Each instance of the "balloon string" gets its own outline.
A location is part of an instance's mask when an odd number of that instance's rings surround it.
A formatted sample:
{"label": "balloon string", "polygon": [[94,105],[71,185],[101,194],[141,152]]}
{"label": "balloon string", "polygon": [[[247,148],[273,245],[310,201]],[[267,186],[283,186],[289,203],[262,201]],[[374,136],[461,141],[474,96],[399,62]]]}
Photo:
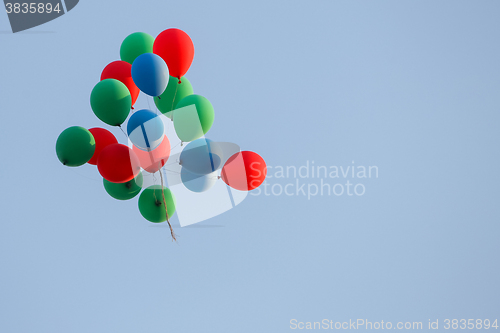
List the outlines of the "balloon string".
{"label": "balloon string", "polygon": [[172,112],[174,108],[174,104],[178,88],[178,84],[177,83],[173,99],[172,98],[172,103],[171,110]]}
{"label": "balloon string", "polygon": [[[155,173],[152,174],[153,180],[153,185],[157,186],[155,185],[157,185],[157,180],[155,174]],[[159,202],[158,201],[156,197],[156,191],[154,191],[153,194],[154,194],[155,202]]]}
{"label": "balloon string", "polygon": [[122,128],[121,125],[118,125],[118,126],[123,133],[128,140],[128,137]]}
{"label": "balloon string", "polygon": [[177,144],[171,147],[171,150],[177,147],[178,146],[180,146],[178,145],[182,143],[180,142],[177,143]]}
{"label": "balloon string", "polygon": [[159,114],[160,112],[160,111],[156,105],[156,103],[154,103],[155,105],[156,113]]}
{"label": "balloon string", "polygon": [[177,242],[175,234],[169,220],[168,214],[166,201],[164,191],[164,185],[162,172],[160,170],[161,186],[161,190],[166,213],[166,219],[170,229],[172,238],[174,240]]}
{"label": "balloon string", "polygon": [[179,174],[180,176],[181,173],[177,171],[171,170],[164,167],[163,168],[163,169],[170,172],[175,174]]}
{"label": "balloon string", "polygon": [[149,100],[149,96],[146,96],[146,98],[148,105],[148,109],[151,110],[151,108]]}

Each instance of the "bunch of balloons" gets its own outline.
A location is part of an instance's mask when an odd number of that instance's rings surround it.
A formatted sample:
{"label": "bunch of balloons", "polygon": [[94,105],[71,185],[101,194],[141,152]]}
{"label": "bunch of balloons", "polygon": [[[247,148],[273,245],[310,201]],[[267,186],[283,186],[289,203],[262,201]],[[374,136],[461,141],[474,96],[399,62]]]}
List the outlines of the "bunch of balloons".
{"label": "bunch of balloons", "polygon": [[[171,148],[161,117],[166,116],[173,122],[176,135],[183,142],[190,142],[183,149],[178,162],[182,166],[180,174],[183,184],[192,192],[202,192],[208,190],[219,178],[229,186],[240,191],[253,190],[262,184],[266,176],[267,167],[262,157],[252,151],[238,151],[229,156],[220,145],[204,137],[214,123],[214,109],[209,100],[194,93],[191,83],[184,76],[190,67],[194,57],[194,46],[190,37],[182,30],[171,28],[162,32],[155,38],[146,33],[136,32],[125,38],[120,47],[120,60],[109,63],[101,72],[101,81],[96,84],[90,95],[90,104],[95,116],[108,125],[121,127],[126,120],[126,133],[132,147],[120,143],[110,131],[99,127],[88,129],[77,126],[69,127],[60,134],[56,143],[57,157],[63,165],[73,167],[89,164],[95,165],[103,180],[104,189],[112,197],[119,200],[130,200],[140,194],[138,204],[141,215],[149,221],[157,223],[169,220],[175,212],[175,199],[172,191],[164,185],[161,170],[169,159]],[[145,94],[153,97],[158,112],[146,109],[135,110],[134,106],[141,91]],[[141,169],[151,174],[160,171],[161,184],[149,186],[142,191],[143,175]]]}

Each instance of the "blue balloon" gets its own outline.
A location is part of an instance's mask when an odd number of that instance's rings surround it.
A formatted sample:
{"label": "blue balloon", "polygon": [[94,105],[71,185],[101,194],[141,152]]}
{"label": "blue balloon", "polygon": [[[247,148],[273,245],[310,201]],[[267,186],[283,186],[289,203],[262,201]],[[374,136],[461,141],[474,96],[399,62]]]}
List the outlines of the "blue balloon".
{"label": "blue balloon", "polygon": [[133,62],[131,72],[133,80],[137,87],[146,94],[152,96],[159,96],[164,92],[168,84],[169,78],[169,72],[168,67],[163,59],[158,55],[151,53],[144,53],[136,58]]}
{"label": "blue balloon", "polygon": [[190,172],[201,175],[205,175],[213,172],[219,169],[222,165],[222,153],[215,142],[211,140],[203,138],[201,138],[188,143],[180,154],[180,164]]}
{"label": "blue balloon", "polygon": [[152,111],[145,109],[134,112],[127,123],[127,133],[132,143],[141,150],[150,151],[159,146],[163,139],[164,135],[164,125],[162,119]]}
{"label": "blue balloon", "polygon": [[184,186],[190,191],[200,193],[208,190],[215,185],[217,179],[217,173],[215,172],[205,175],[194,174],[183,167],[181,170],[181,179]]}

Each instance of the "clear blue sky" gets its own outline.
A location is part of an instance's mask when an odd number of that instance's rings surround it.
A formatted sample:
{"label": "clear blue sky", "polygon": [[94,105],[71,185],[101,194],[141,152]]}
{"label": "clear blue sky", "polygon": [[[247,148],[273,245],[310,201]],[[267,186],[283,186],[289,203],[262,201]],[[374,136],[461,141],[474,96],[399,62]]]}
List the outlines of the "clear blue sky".
{"label": "clear blue sky", "polygon": [[[500,26],[498,1],[225,1],[82,1],[67,15],[23,33],[11,34],[6,13],[0,13],[0,88],[2,117],[0,128],[2,173],[0,233],[0,333],[110,332],[186,333],[217,332],[289,332],[291,318],[302,322],[323,320],[418,321],[453,319],[499,319],[500,198],[499,194]],[[362,180],[367,192],[361,196],[282,196],[250,195],[236,208],[192,227],[176,228],[180,243],[171,243],[168,227],[150,224],[139,215],[137,201],[119,202],[106,195],[95,167],[64,168],[55,157],[55,142],[60,132],[70,126],[105,127],[90,110],[89,95],[105,65],[118,58],[121,41],[131,32],[142,31],[154,35],[170,27],[180,27],[192,37],[196,56],[187,75],[197,93],[207,97],[215,107],[215,123],[209,133],[213,140],[234,142],[263,156],[270,166],[301,166],[308,162],[326,166],[378,166],[379,177]],[[296,179],[268,179],[269,184],[286,184]],[[148,100],[142,94],[137,105],[147,108]],[[331,184],[345,180],[327,179]],[[121,132],[112,130],[122,140]]]}

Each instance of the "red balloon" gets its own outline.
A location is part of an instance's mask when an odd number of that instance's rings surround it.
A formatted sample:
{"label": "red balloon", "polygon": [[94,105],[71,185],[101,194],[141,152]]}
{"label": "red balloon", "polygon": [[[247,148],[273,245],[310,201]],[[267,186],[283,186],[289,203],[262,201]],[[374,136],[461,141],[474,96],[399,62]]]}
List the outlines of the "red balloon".
{"label": "red balloon", "polygon": [[166,63],[169,69],[169,75],[180,79],[187,72],[194,58],[194,46],[192,40],[184,31],[174,28],[173,28],[162,31],[156,38],[153,45],[153,53],[161,57]]}
{"label": "red balloon", "polygon": [[115,143],[117,144],[112,144],[104,148],[99,155],[97,164],[98,170],[102,177],[111,182],[118,183],[123,183],[132,180],[140,171],[140,163],[136,154],[126,145]]}
{"label": "red balloon", "polygon": [[222,169],[221,176],[222,180],[229,186],[237,190],[246,191],[252,190],[260,186],[265,180],[267,173],[267,167],[263,158],[255,152],[247,151],[242,151],[235,154],[228,159]]}
{"label": "red balloon", "polygon": [[93,165],[97,165],[98,157],[102,150],[108,145],[118,143],[117,139],[112,133],[105,129],[101,128],[92,128],[88,130],[90,131],[94,137],[95,141],[95,149],[94,153],[92,157],[88,162],[88,163]]}
{"label": "red balloon", "polygon": [[166,135],[165,135],[160,145],[153,150],[149,152],[140,149],[135,146],[132,147],[132,149],[136,154],[139,159],[141,167],[149,173],[153,173],[157,172],[160,168],[164,166],[168,159],[170,155],[170,144],[168,139]]}
{"label": "red balloon", "polygon": [[139,88],[137,87],[132,78],[131,71],[132,65],[127,62],[119,60],[120,61],[115,61],[107,65],[102,72],[101,76],[101,80],[112,78],[117,80],[121,82],[126,85],[130,92],[132,99],[132,105],[134,105],[137,99],[140,92]]}

